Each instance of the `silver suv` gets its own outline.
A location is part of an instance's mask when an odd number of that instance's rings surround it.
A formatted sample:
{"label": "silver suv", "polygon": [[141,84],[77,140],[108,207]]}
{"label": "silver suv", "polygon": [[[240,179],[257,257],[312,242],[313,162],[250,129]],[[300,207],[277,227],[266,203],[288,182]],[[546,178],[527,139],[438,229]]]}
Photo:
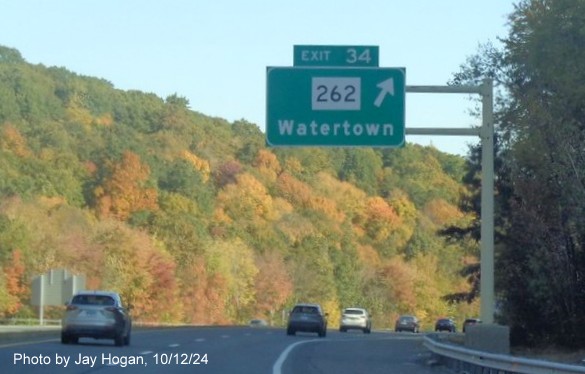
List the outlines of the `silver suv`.
{"label": "silver suv", "polygon": [[345,332],[350,329],[359,329],[366,333],[371,333],[371,318],[369,314],[366,309],[362,308],[345,308],[342,314],[339,330],[341,332]]}
{"label": "silver suv", "polygon": [[131,333],[131,318],[127,310],[123,306],[120,296],[116,292],[102,291],[82,291],[73,296],[70,302],[67,304],[65,313],[62,320],[61,341],[64,344],[77,344],[80,337],[87,337],[97,339],[113,339],[116,346],[129,345]]}

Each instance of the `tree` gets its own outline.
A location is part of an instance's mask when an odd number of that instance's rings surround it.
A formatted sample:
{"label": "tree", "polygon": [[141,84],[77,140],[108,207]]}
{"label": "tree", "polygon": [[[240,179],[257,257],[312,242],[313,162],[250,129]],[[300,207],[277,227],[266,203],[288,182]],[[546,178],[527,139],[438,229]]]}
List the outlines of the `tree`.
{"label": "tree", "polygon": [[214,173],[214,179],[217,187],[221,188],[230,183],[235,183],[238,174],[242,173],[243,169],[242,164],[235,160],[231,160],[224,163],[219,166]]}
{"label": "tree", "polygon": [[[496,287],[502,302],[502,316],[511,326],[513,344],[532,344],[547,341],[570,346],[585,345],[585,338],[576,332],[585,322],[585,318],[578,311],[585,308],[585,284],[582,275],[585,270],[585,223],[581,218],[585,212],[585,157],[582,151],[585,90],[582,83],[585,79],[585,52],[581,47],[585,41],[585,3],[565,0],[523,0],[510,16],[510,34],[504,41],[504,51],[497,51],[488,47],[482,55],[474,57],[456,78],[456,82],[475,82],[486,77],[493,77],[503,93],[498,96],[496,117],[498,134],[496,168],[498,176],[496,183],[498,192],[496,214],[497,272]],[[452,234],[477,234],[478,225],[474,224],[462,230],[451,230]]]}
{"label": "tree", "polygon": [[97,199],[97,210],[100,215],[106,217],[111,215],[120,220],[125,220],[133,213],[142,210],[157,210],[157,191],[146,186],[150,171],[148,165],[141,163],[139,156],[132,152],[126,151],[123,155],[122,160],[118,163],[111,164],[108,177],[103,182],[94,192]]}
{"label": "tree", "polygon": [[388,238],[393,230],[401,223],[399,217],[393,209],[385,200],[380,197],[372,197],[367,199],[364,213],[365,217],[364,222],[364,227],[369,236],[376,241],[382,241]]}
{"label": "tree", "polygon": [[170,105],[185,109],[189,108],[189,101],[186,97],[180,96],[175,93],[175,94],[170,95],[166,98],[165,102]]}
{"label": "tree", "polygon": [[255,309],[257,316],[261,316],[272,317],[274,313],[280,311],[287,299],[292,295],[293,289],[293,285],[282,255],[275,251],[256,256],[256,265],[258,272],[255,278],[255,290],[256,292]]}
{"label": "tree", "polygon": [[347,151],[345,161],[339,176],[340,180],[348,181],[359,187],[371,195],[377,193],[377,173],[382,169],[382,160],[380,155],[371,148],[366,148],[364,149],[352,149]]}
{"label": "tree", "polygon": [[331,249],[331,251],[336,250],[334,241],[319,234],[304,237],[293,250],[289,264],[294,281],[295,289],[295,298],[299,300],[314,300],[317,302],[324,302],[328,300],[337,300],[337,295],[335,282],[334,267],[329,254]]}
{"label": "tree", "polygon": [[263,180],[264,184],[270,187],[273,185],[276,180],[278,175],[281,171],[281,167],[279,162],[275,154],[267,150],[260,149],[253,165],[257,171],[257,175]]}
{"label": "tree", "polygon": [[13,48],[3,47],[5,46],[0,46],[0,63],[22,63],[26,61],[22,58],[22,57],[19,51]]}
{"label": "tree", "polygon": [[1,128],[2,136],[0,139],[0,147],[1,149],[13,152],[15,155],[21,158],[25,158],[31,155],[31,152],[28,148],[26,139],[20,134],[19,130],[12,125],[8,123]]}
{"label": "tree", "polygon": [[[258,273],[258,269],[255,264],[252,250],[244,243],[240,240],[232,241],[218,241],[209,246],[206,250],[205,256],[207,273],[218,277],[223,280],[223,284],[226,290],[224,302],[226,306],[226,320],[242,322],[250,318],[250,308],[255,301],[256,293],[254,286],[255,279]],[[210,292],[214,290],[207,288]]]}
{"label": "tree", "polygon": [[264,147],[265,140],[263,135],[257,126],[244,120],[240,120],[233,123],[232,128],[235,140],[236,140],[239,148],[236,153],[238,160],[249,164],[254,160],[260,149]]}
{"label": "tree", "polygon": [[[503,62],[509,67],[510,110],[508,114],[506,130],[514,140],[512,151],[511,178],[514,188],[514,198],[510,203],[514,208],[510,221],[510,231],[502,256],[502,263],[513,265],[509,270],[517,270],[501,275],[509,280],[518,280],[518,269],[528,280],[518,283],[518,289],[507,290],[506,295],[508,317],[513,321],[517,328],[513,330],[515,337],[523,336],[529,343],[549,338],[563,345],[585,345],[585,337],[575,332],[585,323],[585,318],[578,311],[585,308],[585,281],[581,275],[585,272],[585,223],[582,219],[585,209],[585,155],[582,151],[583,135],[585,130],[584,113],[585,53],[581,47],[585,40],[585,3],[564,0],[557,1],[535,0],[521,2],[511,17],[511,35],[505,42],[507,53]],[[527,311],[517,298],[522,290],[526,292],[521,301],[533,307]],[[519,254],[512,251],[522,251],[525,260],[517,264]],[[511,236],[520,226],[524,234]],[[547,321],[537,329],[536,322]]]}
{"label": "tree", "polygon": [[227,185],[219,192],[217,197],[218,207],[228,214],[232,219],[241,221],[248,220],[254,221],[258,219],[271,220],[273,216],[273,200],[264,186],[255,178],[251,174],[243,173],[236,177],[237,183]]}
{"label": "tree", "polygon": [[[401,150],[317,148],[266,148],[264,135],[256,125],[243,120],[232,123],[190,110],[188,101],[175,94],[163,99],[153,94],[119,90],[103,79],[81,76],[62,68],[28,64],[18,55],[0,48],[0,274],[0,309],[10,304],[4,268],[11,263],[14,249],[21,251],[25,279],[58,265],[86,275],[88,288],[114,288],[134,306],[133,315],[139,320],[200,323],[240,323],[260,312],[267,317],[271,311],[298,301],[314,300],[323,304],[334,325],[342,305],[359,303],[373,310],[380,321],[389,321],[394,312],[392,274],[382,275],[396,265],[396,277],[406,288],[426,297],[426,303],[442,312],[443,301],[432,302],[435,286],[426,288],[422,283],[440,284],[462,292],[465,280],[447,278],[458,261],[458,245],[443,245],[432,230],[457,210],[447,208],[456,206],[463,169],[460,158],[450,158],[431,148],[408,145]],[[418,267],[432,266],[438,270],[423,274]]]}
{"label": "tree", "polygon": [[4,279],[8,300],[7,304],[4,305],[4,313],[11,315],[16,314],[27,301],[30,290],[26,282],[25,273],[25,265],[24,265],[21,252],[16,248],[12,253],[10,261],[4,268]]}
{"label": "tree", "polygon": [[362,190],[350,183],[341,181],[330,174],[325,172],[319,172],[311,181],[312,188],[320,195],[327,197],[335,202],[337,209],[344,213],[345,217],[355,224],[360,224],[359,220],[362,218],[365,207],[367,194]]}
{"label": "tree", "polygon": [[99,288],[111,289],[121,293],[128,304],[132,306],[134,319],[146,321],[176,321],[182,317],[182,313],[178,287],[175,274],[176,264],[174,259],[149,236],[143,232],[135,231],[119,221],[104,221],[96,231],[92,239],[98,249],[103,252],[101,265],[97,269],[100,280]]}
{"label": "tree", "polygon": [[180,195],[192,201],[199,214],[205,214],[213,211],[214,199],[214,190],[209,188],[207,181],[209,172],[207,163],[203,163],[203,171],[198,170],[192,163],[194,161],[189,161],[182,159],[178,159],[173,162],[169,162],[164,169],[160,171],[158,178],[158,190],[161,192],[165,191],[176,195]]}

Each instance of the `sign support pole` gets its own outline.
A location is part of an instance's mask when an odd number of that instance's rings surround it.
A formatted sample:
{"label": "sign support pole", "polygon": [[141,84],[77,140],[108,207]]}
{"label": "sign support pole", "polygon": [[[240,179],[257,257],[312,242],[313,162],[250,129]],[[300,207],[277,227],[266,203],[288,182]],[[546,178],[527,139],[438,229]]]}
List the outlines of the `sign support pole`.
{"label": "sign support pole", "polygon": [[460,136],[480,136],[482,151],[481,166],[482,170],[481,193],[481,212],[480,269],[481,273],[480,286],[480,319],[487,324],[493,324],[495,308],[494,275],[494,138],[493,115],[493,81],[487,78],[481,86],[406,86],[406,92],[419,93],[444,93],[479,94],[482,99],[482,123],[481,128],[405,128],[405,135],[437,135]]}
{"label": "sign support pole", "polygon": [[45,300],[44,302],[45,285],[44,287],[45,280],[45,276],[43,273],[40,277],[40,291],[39,312],[39,323],[41,326],[44,325],[44,306]]}
{"label": "sign support pole", "polygon": [[482,89],[482,132],[481,136],[482,152],[482,180],[481,203],[481,264],[480,295],[481,299],[480,310],[480,317],[486,323],[493,323],[495,308],[494,279],[494,151],[493,104],[493,84],[491,80],[485,80]]}

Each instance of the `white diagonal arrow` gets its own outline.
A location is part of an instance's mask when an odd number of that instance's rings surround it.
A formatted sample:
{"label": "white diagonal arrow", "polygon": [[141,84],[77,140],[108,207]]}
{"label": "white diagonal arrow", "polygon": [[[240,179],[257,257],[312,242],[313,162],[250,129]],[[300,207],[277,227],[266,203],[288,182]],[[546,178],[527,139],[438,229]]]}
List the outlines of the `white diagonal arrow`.
{"label": "white diagonal arrow", "polygon": [[394,95],[394,83],[393,78],[390,78],[378,84],[377,83],[377,87],[381,89],[381,90],[376,99],[374,103],[375,107],[379,107],[382,105],[383,101],[387,94]]}

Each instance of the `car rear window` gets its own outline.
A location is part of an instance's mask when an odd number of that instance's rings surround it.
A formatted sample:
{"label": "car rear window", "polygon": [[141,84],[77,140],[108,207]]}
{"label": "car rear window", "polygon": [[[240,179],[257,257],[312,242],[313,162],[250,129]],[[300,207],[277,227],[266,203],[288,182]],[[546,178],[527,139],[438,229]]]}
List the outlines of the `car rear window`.
{"label": "car rear window", "polygon": [[108,306],[115,305],[115,301],[112,297],[105,295],[75,295],[72,300],[72,304],[81,305],[103,305]]}
{"label": "car rear window", "polygon": [[344,314],[359,315],[363,315],[364,313],[364,311],[356,309],[346,309],[344,312]]}
{"label": "car rear window", "polygon": [[299,313],[314,314],[318,314],[318,310],[316,307],[310,306],[295,306],[294,310],[293,308],[293,313]]}

